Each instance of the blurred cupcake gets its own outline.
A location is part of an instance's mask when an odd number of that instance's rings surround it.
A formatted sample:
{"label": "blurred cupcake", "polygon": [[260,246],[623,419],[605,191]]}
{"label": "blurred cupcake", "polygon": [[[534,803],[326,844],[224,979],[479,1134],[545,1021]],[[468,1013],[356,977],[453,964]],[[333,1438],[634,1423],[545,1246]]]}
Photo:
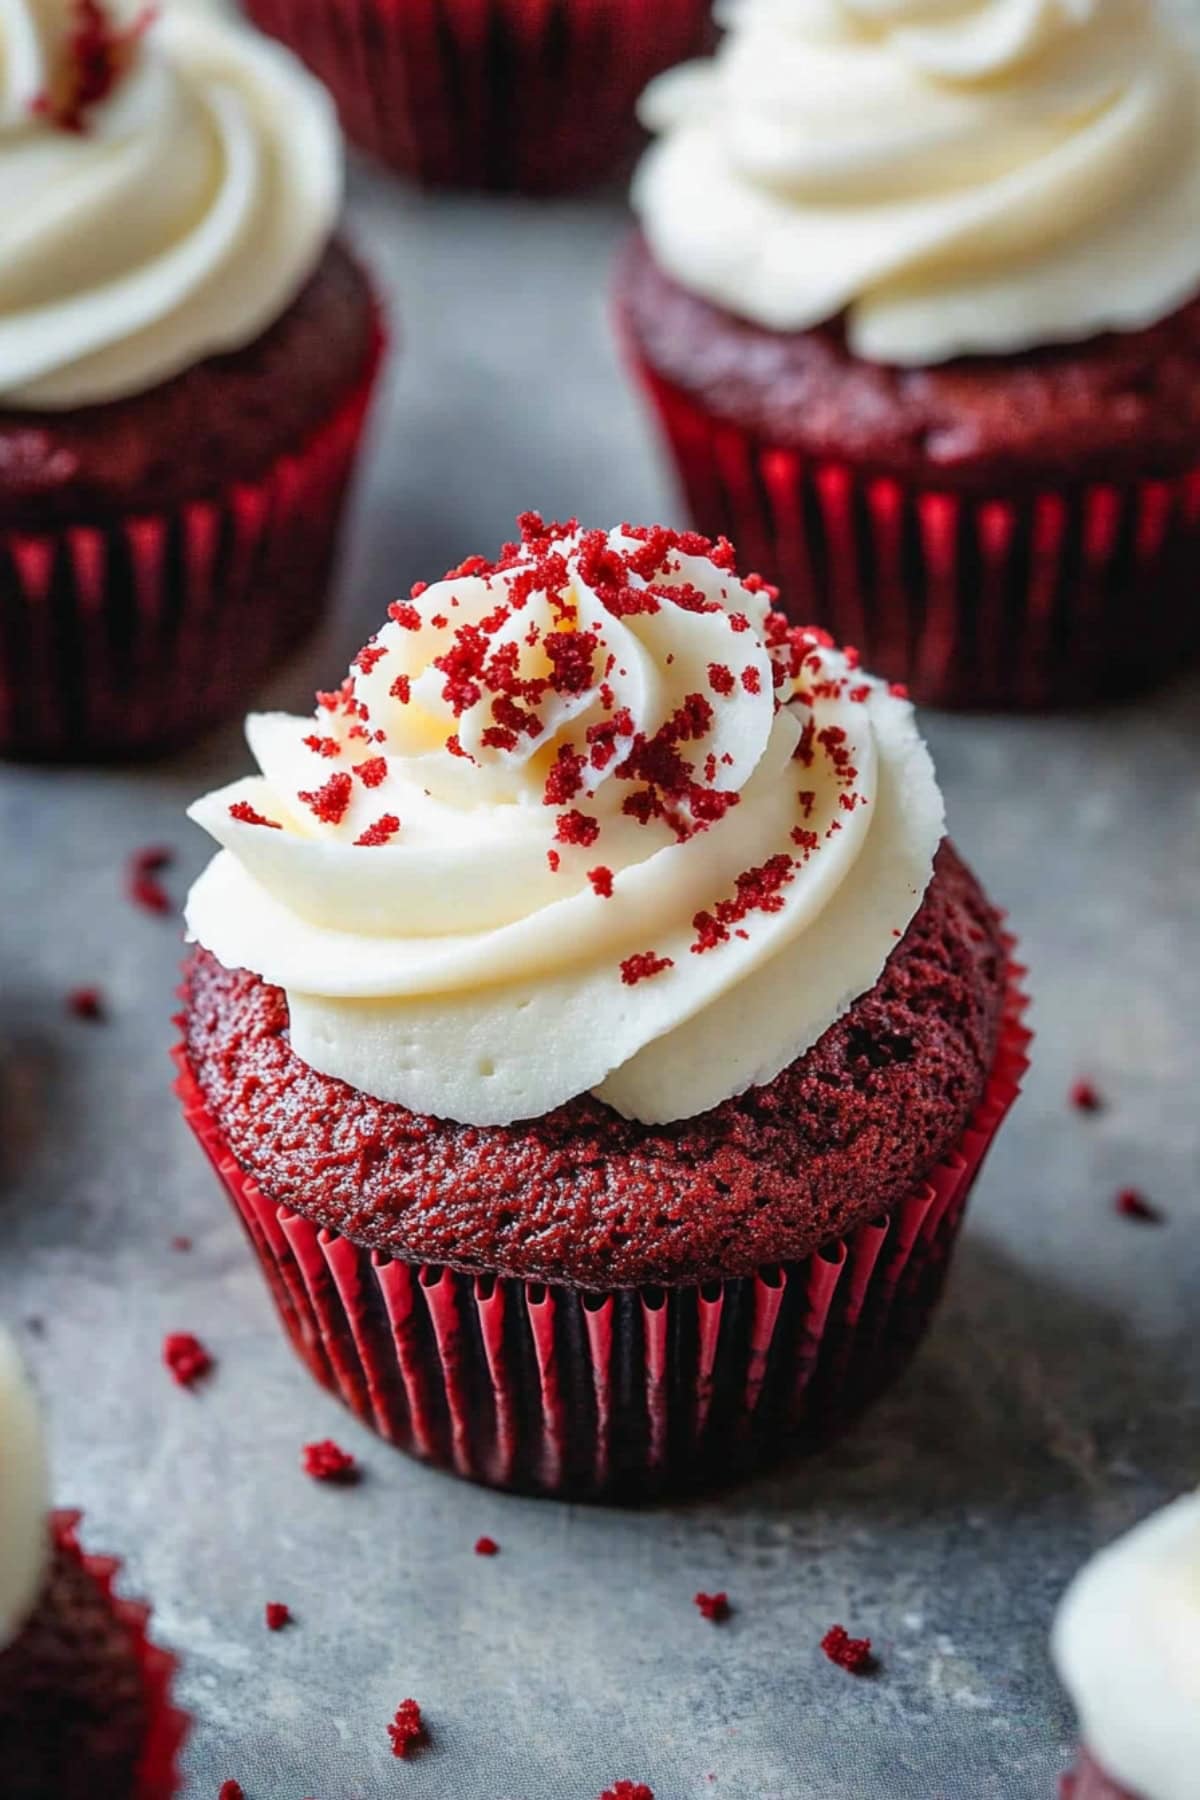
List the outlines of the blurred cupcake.
{"label": "blurred cupcake", "polygon": [[1187,1495],[1155,1514],[1094,1558],[1069,1588],[1054,1624],[1054,1662],[1077,1711],[1084,1748],[1075,1771],[1063,1778],[1060,1800],[1194,1800],[1200,1768],[1200,1494]]}
{"label": "blurred cupcake", "polygon": [[71,757],[147,751],[186,739],[237,708],[314,623],[326,594],[337,527],[381,342],[367,278],[333,235],[341,199],[342,150],[328,97],[287,53],[210,8],[179,6],[123,23],[98,0],[13,0],[0,24],[0,185],[6,198],[0,228],[0,752]]}
{"label": "blurred cupcake", "polygon": [[42,1433],[33,1397],[24,1380],[12,1340],[0,1329],[0,1766],[5,1800],[168,1800],[180,1787],[176,1763],[187,1722],[170,1704],[169,1684],[175,1661],[146,1640],[147,1609],[113,1594],[116,1560],[86,1555],[77,1541],[77,1513],[47,1514],[48,1479]]}
{"label": "blurred cupcake", "polygon": [[636,143],[636,102],[644,85],[659,72],[700,49],[708,38],[710,0],[457,0],[368,0],[351,14],[341,0],[248,0],[247,10],[263,28],[292,46],[335,95],[347,133],[357,145],[425,184],[533,192],[566,191],[609,174]]}
{"label": "blurred cupcake", "polygon": [[734,535],[749,559],[779,582],[791,616],[817,620],[929,703],[1022,706],[1118,694],[1172,670],[1200,644],[1194,580],[1200,524],[1200,59],[1147,0],[962,0],[934,9],[918,0],[745,0],[724,10],[731,30],[715,60],[674,71],[648,90],[643,117],[662,135],[639,169],[633,197],[643,230],[623,265],[619,288],[622,329],[676,459],[698,525]]}
{"label": "blurred cupcake", "polygon": [[316,1374],[391,1440],[464,1476],[540,1492],[631,1497],[729,1475],[789,1442],[812,1443],[842,1425],[895,1374],[925,1327],[981,1156],[1015,1093],[1026,1037],[1005,937],[979,886],[943,839],[942,801],[909,705],[814,633],[772,614],[762,581],[736,575],[730,546],[654,528],[584,531],[531,517],[494,565],[477,558],[399,605],[313,719],[252,717],[247,732],[262,773],[202,799],[191,813],[225,848],[193,888],[180,1089],[187,1113],[242,1215],[292,1337]]}

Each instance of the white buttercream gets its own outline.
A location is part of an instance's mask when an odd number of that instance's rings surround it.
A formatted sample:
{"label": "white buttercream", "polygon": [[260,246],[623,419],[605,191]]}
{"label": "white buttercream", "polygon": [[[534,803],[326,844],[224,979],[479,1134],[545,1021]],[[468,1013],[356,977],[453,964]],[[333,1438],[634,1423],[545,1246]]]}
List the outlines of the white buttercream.
{"label": "white buttercream", "polygon": [[17,408],[69,408],[147,390],[209,355],[244,348],[281,316],[316,266],[337,220],[342,188],[342,150],[333,110],[323,89],[286,50],[211,8],[169,5],[132,48],[127,65],[108,97],[84,113],[84,130],[68,131],[34,109],[38,97],[61,88],[73,13],[65,0],[0,0],[0,403]]}
{"label": "white buttercream", "polygon": [[36,1405],[11,1338],[0,1328],[0,1650],[19,1633],[37,1597],[45,1569],[48,1548],[47,1519],[49,1487],[44,1443]]}
{"label": "white buttercream", "polygon": [[[225,847],[191,891],[188,931],[229,967],[246,967],[288,992],[293,1050],[317,1069],[416,1111],[486,1125],[539,1115],[589,1090],[628,1116],[655,1123],[693,1115],[780,1072],[873,983],[924,894],[944,822],[939,792],[909,705],[807,638],[810,662],[774,692],[767,599],[704,555],[670,552],[651,574],[624,577],[636,595],[659,589],[654,611],[613,610],[577,533],[559,543],[560,575],[499,617],[529,565],[527,552],[491,577],[468,573],[428,588],[415,603],[417,628],[387,623],[352,672],[348,700],[309,721],[276,714],[251,717],[247,735],[262,773],[199,800],[190,814]],[[594,640],[573,690],[530,698],[537,734],[496,743],[492,696],[481,689],[457,716],[435,665],[461,630],[488,619],[492,654],[511,644],[524,679],[546,675],[546,643]],[[707,824],[681,802],[674,823],[637,820],[624,805],[647,787],[624,762],[636,732],[650,738],[697,693],[711,710],[680,748],[699,779],[701,812],[714,792],[735,797]],[[736,894],[738,877],[781,856],[787,879],[769,910],[749,910],[715,946],[700,953],[696,916]],[[378,786],[352,778],[350,803],[339,823],[322,821],[299,795],[377,755],[386,761]],[[546,804],[546,776],[560,752],[591,757],[579,794]],[[572,809],[595,821],[598,836],[585,847],[561,842],[558,819]],[[673,965],[631,985],[621,965],[648,951]],[[389,843],[361,848],[354,841],[385,814],[401,822]],[[611,757],[594,750],[595,729],[617,719],[625,728]],[[592,540],[625,553],[639,547],[620,530]],[[282,829],[237,820],[230,807],[248,807]],[[612,871],[612,897],[596,893],[589,873]],[[332,758],[305,746],[312,735],[334,740]],[[455,732],[467,759],[446,749]],[[794,755],[807,729],[815,747]]]}
{"label": "white buttercream", "polygon": [[645,121],[661,135],[636,176],[633,199],[657,260],[686,287],[769,329],[801,331],[846,312],[850,345],[861,356],[901,364],[932,363],[963,352],[1006,352],[1157,322],[1200,290],[1200,53],[1152,0],[742,0],[723,9],[730,32],[713,61],[686,65],[654,82],[642,102]]}
{"label": "white buttercream", "polygon": [[1200,1759],[1200,1494],[1189,1494],[1155,1514],[1096,1556],[1075,1580],[1063,1600],[1054,1627],[1053,1648],[1057,1669],[1077,1709],[1083,1742],[1110,1776],[1146,1800],[1195,1800]]}

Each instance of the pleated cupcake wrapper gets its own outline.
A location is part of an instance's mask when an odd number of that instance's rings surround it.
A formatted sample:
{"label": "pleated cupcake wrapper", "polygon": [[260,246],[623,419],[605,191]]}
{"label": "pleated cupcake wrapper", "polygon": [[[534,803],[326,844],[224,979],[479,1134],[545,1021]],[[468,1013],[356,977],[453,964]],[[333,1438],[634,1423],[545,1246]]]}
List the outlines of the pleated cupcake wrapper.
{"label": "pleated cupcake wrapper", "polygon": [[316,624],[326,597],[343,504],[383,346],[379,332],[367,369],[352,391],[300,448],[277,459],[258,479],[162,513],[120,515],[105,525],[76,525],[39,533],[0,530],[0,753],[52,757],[131,755],[183,742],[242,707],[264,675],[296,647]]}
{"label": "pleated cupcake wrapper", "polygon": [[147,1634],[151,1610],[145,1604],[119,1596],[113,1588],[122,1566],[118,1559],[87,1554],[78,1543],[79,1511],[58,1510],[51,1515],[52,1538],[56,1549],[74,1559],[100,1590],[120,1624],[126,1630],[140,1674],[145,1716],[145,1737],[131,1800],[170,1800],[183,1785],[178,1760],[189,1729],[189,1718],[172,1703],[172,1685],[178,1666],[176,1657],[151,1642]]}
{"label": "pleated cupcake wrapper", "polygon": [[1108,1776],[1099,1764],[1085,1751],[1081,1751],[1075,1768],[1060,1779],[1059,1800],[1138,1800],[1138,1796]]}
{"label": "pleated cupcake wrapper", "polygon": [[572,1498],[639,1498],[730,1476],[788,1442],[808,1447],[836,1433],[899,1372],[920,1338],[941,1286],[969,1192],[986,1150],[1017,1093],[1027,1062],[1020,969],[1013,964],[996,1061],[983,1100],[958,1146],[893,1213],[825,1246],[806,1259],[741,1278],[682,1288],[645,1288],[602,1293],[388,1259],[272,1201],[233,1158],[180,1046],[174,1053],[185,1117],[210,1158],[248,1232],[289,1335],[314,1375],[382,1436],[422,1459],[489,1485]]}
{"label": "pleated cupcake wrapper", "polygon": [[657,412],[696,525],[708,535],[725,534],[736,544],[742,566],[757,569],[781,588],[782,603],[797,622],[816,623],[862,651],[865,666],[906,684],[916,699],[932,705],[1026,708],[1131,694],[1200,653],[1200,616],[1196,572],[1200,559],[1200,467],[1168,479],[1088,483],[971,495],[867,471],[765,441],[709,413],[629,346],[637,374]]}
{"label": "pleated cupcake wrapper", "polygon": [[288,43],[329,87],[338,104],[346,132],[360,147],[426,184],[557,192],[597,179],[610,171],[635,141],[635,103],[652,76],[698,51],[707,39],[709,0],[249,0],[247,10],[262,29]]}

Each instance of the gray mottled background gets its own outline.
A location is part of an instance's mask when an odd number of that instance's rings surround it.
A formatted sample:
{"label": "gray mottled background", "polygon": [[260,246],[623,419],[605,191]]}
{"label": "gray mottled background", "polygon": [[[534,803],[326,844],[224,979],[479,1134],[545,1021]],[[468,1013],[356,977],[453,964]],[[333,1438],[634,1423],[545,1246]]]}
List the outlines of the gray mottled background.
{"label": "gray mottled background", "polygon": [[[659,1800],[1051,1800],[1073,1736],[1044,1648],[1055,1596],[1091,1548],[1198,1477],[1198,1166],[1200,689],[1184,686],[1134,708],[1050,721],[927,719],[957,840],[1010,911],[1033,971],[1036,1066],[981,1182],[944,1311],[904,1386],[835,1452],[717,1500],[637,1515],[502,1498],[423,1470],[374,1440],[313,1386],[285,1347],[239,1232],[168,1094],[176,926],[132,909],[121,893],[126,853],[150,841],[178,846],[177,897],[207,853],[180,813],[188,797],[245,767],[237,729],[164,767],[127,772],[0,771],[0,1077],[3,1083],[0,1316],[46,1323],[22,1337],[49,1403],[58,1497],[86,1508],[88,1543],[125,1554],[131,1588],[153,1596],[160,1635],[183,1654],[182,1697],[196,1715],[188,1791],[205,1799],[235,1775],[251,1800],[591,1800],[617,1776],[648,1781]],[[610,258],[625,224],[616,201],[543,206],[419,200],[359,176],[352,223],[395,305],[399,351],[381,404],[333,626],[269,698],[303,708],[315,682],[335,679],[396,592],[506,535],[519,508],[611,521],[678,514],[610,341],[605,307]],[[368,1478],[353,1492],[315,1486],[298,1472],[299,1445],[331,1433],[360,1456]],[[195,1329],[220,1358],[215,1378],[193,1395],[173,1387],[158,1359],[166,1330]],[[833,1669],[816,1647],[834,1619],[875,1638],[883,1669],[868,1683]],[[384,1729],[400,1697],[423,1703],[434,1743],[418,1761],[393,1761]],[[1142,1186],[1169,1215],[1158,1229],[1117,1218],[1111,1196],[1126,1182]],[[105,987],[112,1021],[93,1027],[65,1016],[64,991],[84,981]],[[1068,1085],[1086,1071],[1112,1099],[1102,1117],[1071,1112]],[[695,1589],[728,1589],[737,1614],[715,1629],[691,1605]],[[297,1625],[270,1637],[261,1624],[266,1599],[289,1602]],[[493,1562],[471,1554],[481,1532],[503,1545]]]}

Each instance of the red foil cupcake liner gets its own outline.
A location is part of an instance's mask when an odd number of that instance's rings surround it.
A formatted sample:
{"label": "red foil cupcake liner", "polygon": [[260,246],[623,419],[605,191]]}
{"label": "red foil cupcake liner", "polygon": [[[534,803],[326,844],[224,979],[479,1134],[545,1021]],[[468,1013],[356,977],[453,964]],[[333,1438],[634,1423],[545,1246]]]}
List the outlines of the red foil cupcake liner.
{"label": "red foil cupcake liner", "polygon": [[363,149],[425,184],[533,192],[563,191],[609,174],[636,141],[635,103],[652,76],[697,52],[708,39],[709,0],[365,0],[248,0],[247,11],[262,29],[287,43],[332,91],[348,136]]}
{"label": "red foil cupcake liner", "polygon": [[285,1327],[312,1374],[384,1438],[424,1460],[488,1485],[568,1498],[642,1498],[719,1481],[747,1470],[784,1447],[812,1447],[837,1433],[899,1373],[920,1339],[940,1292],[971,1188],[992,1138],[1015,1098],[1028,1060],[1020,969],[1013,964],[996,1061],[983,1099],[960,1143],[894,1211],[798,1262],[700,1286],[596,1292],[394,1260],[359,1246],[272,1201],[232,1157],[180,1046],[174,1053],[185,1117],[214,1165],[255,1249]]}
{"label": "red foil cupcake liner", "polygon": [[38,534],[0,529],[0,754],[66,759],[136,755],[181,744],[239,710],[270,669],[298,646],[323,611],[346,492],[384,343],[380,330],[367,368],[354,389],[303,445],[276,460],[260,477],[162,513],[120,515],[104,525],[76,525]]}
{"label": "red foil cupcake liner", "polygon": [[657,413],[698,529],[736,542],[741,559],[780,587],[783,605],[795,621],[818,624],[862,651],[865,665],[905,684],[919,702],[946,707],[1035,708],[1121,696],[1136,691],[1200,654],[1196,569],[1200,562],[1200,468],[1168,478],[975,493],[946,489],[825,460],[765,440],[713,415],[634,352],[635,370]]}
{"label": "red foil cupcake liner", "polygon": [[173,1705],[171,1690],[177,1666],[177,1658],[148,1640],[147,1629],[151,1612],[147,1605],[116,1595],[113,1586],[122,1566],[118,1559],[87,1554],[80,1546],[77,1533],[81,1513],[59,1509],[51,1515],[52,1538],[57,1550],[74,1559],[100,1590],[117,1619],[127,1632],[140,1674],[146,1715],[145,1739],[130,1800],[172,1800],[182,1787],[179,1756],[190,1725],[187,1716]]}

